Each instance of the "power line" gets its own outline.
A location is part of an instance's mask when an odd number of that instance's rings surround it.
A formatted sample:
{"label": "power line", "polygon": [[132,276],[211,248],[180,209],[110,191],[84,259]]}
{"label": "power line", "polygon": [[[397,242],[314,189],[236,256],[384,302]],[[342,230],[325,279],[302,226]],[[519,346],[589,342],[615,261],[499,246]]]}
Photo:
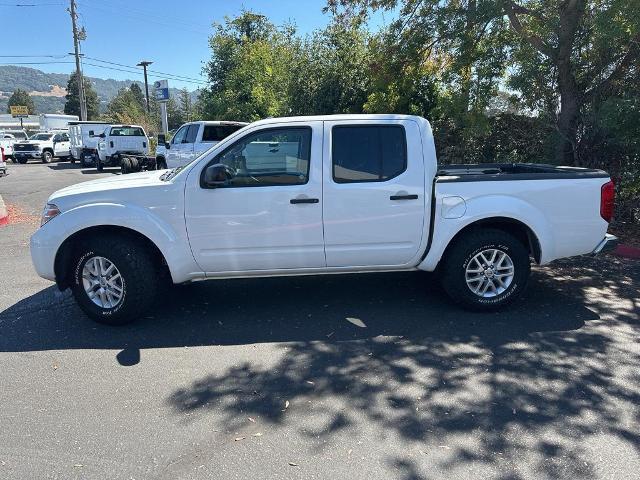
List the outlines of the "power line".
{"label": "power line", "polygon": [[59,55],[0,55],[0,58],[66,58],[67,56],[66,54],[63,54]]}
{"label": "power line", "polygon": [[[182,75],[174,74],[152,70],[147,70],[150,72],[162,75],[176,77],[173,79],[183,79],[195,81],[200,82],[204,81],[203,77],[198,78],[186,76]],[[86,56],[83,58],[91,59],[91,60],[112,65],[129,68],[135,68],[132,66],[110,61],[103,60],[93,57]]]}
{"label": "power line", "polygon": [[[83,65],[87,65],[95,67],[100,68],[123,72],[130,73],[140,74],[140,71],[130,70],[103,65],[95,64],[83,61]],[[175,78],[171,80],[179,81],[187,83],[197,84],[202,85],[207,83],[203,81],[199,81],[185,80]],[[149,74],[150,77],[159,78],[166,78],[167,76],[165,75]]]}
{"label": "power line", "polygon": [[20,62],[4,63],[0,63],[0,65],[8,66],[15,65],[34,65],[55,64],[71,64],[75,62],[69,61],[47,61],[45,62]]}

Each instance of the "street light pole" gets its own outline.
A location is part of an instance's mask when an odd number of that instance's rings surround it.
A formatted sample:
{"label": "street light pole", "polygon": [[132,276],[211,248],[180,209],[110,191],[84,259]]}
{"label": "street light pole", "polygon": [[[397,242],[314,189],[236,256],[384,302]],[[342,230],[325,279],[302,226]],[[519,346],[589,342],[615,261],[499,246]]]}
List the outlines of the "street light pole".
{"label": "street light pole", "polygon": [[145,94],[147,110],[148,113],[150,113],[149,88],[148,90],[147,68],[147,66],[152,64],[154,62],[146,61],[142,61],[136,66],[140,66],[144,68],[144,72]]}

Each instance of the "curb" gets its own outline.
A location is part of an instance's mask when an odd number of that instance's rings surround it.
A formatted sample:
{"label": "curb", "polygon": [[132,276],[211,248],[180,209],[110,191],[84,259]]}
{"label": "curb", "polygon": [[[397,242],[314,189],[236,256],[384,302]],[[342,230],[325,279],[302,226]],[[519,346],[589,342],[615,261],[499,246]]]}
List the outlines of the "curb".
{"label": "curb", "polygon": [[613,253],[620,257],[636,259],[640,259],[640,248],[633,247],[631,246],[622,244],[617,246]]}
{"label": "curb", "polygon": [[5,204],[3,200],[1,194],[0,196],[0,226],[5,225],[8,223],[8,212]]}

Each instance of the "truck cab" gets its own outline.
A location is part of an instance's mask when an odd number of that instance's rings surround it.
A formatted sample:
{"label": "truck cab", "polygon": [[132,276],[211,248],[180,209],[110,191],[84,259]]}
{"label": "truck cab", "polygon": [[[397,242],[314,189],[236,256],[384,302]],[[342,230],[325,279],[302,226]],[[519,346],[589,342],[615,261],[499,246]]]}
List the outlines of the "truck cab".
{"label": "truck cab", "polygon": [[123,157],[130,156],[146,156],[149,152],[149,139],[142,126],[135,125],[109,125],[100,136],[100,140],[98,143],[98,151],[97,170],[102,171],[105,166],[119,166]]}
{"label": "truck cab", "polygon": [[174,168],[186,165],[223,139],[247,125],[248,124],[243,122],[221,121],[197,121],[184,124],[177,131],[170,142],[165,143],[164,148],[160,148],[156,154],[157,162],[160,168]]}

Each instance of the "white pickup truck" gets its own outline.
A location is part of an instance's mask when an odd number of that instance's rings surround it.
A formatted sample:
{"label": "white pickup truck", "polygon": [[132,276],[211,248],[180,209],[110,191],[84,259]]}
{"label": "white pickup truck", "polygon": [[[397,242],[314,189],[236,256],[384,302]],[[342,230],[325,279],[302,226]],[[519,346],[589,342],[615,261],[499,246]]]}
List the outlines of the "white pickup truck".
{"label": "white pickup truck", "polygon": [[[138,167],[142,168],[147,163],[152,163],[155,169],[155,159],[146,157],[149,152],[149,139],[143,128],[137,125],[108,125],[99,136],[100,140],[97,145],[97,149],[98,157],[96,161],[96,170],[103,171],[104,166],[120,166],[122,169],[122,173],[128,173],[132,170],[140,171]],[[131,164],[133,160],[136,164],[134,168]]]}
{"label": "white pickup truck", "polygon": [[29,159],[36,159],[40,160],[44,163],[50,163],[54,157],[67,158],[71,156],[70,147],[70,140],[67,132],[63,131],[54,131],[50,132],[43,132],[32,135],[28,140],[13,143],[13,155],[17,162],[21,164],[27,163]]}
{"label": "white pickup truck", "polygon": [[341,115],[271,119],[255,122],[231,135],[185,167],[102,179],[64,188],[50,196],[44,210],[41,227],[31,238],[31,256],[39,276],[56,281],[60,289],[71,288],[79,305],[89,317],[107,324],[122,324],[137,318],[153,306],[156,293],[165,279],[178,283],[217,278],[408,270],[438,271],[447,294],[465,307],[487,311],[507,304],[524,291],[530,271],[530,259],[541,265],[562,257],[594,253],[612,248],[617,240],[606,232],[613,213],[614,187],[604,171],[530,164],[497,164],[438,167],[430,124],[421,117],[398,115]]}
{"label": "white pickup truck", "polygon": [[170,141],[158,146],[156,153],[156,158],[158,169],[174,168],[186,165],[216,144],[228,136],[247,125],[247,123],[242,122],[220,121],[197,121],[182,125],[176,132]]}

